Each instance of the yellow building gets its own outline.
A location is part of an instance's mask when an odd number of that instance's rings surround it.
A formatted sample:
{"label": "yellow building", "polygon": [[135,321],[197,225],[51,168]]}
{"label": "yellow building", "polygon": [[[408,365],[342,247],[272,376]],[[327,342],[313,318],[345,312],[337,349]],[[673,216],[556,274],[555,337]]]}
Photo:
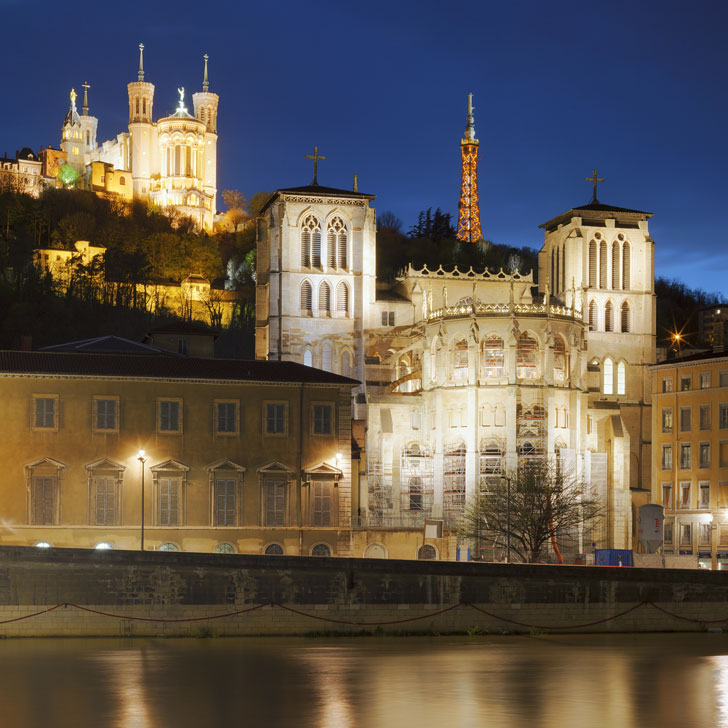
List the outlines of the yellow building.
{"label": "yellow building", "polygon": [[728,353],[707,352],[653,365],[652,456],[652,501],[664,507],[664,553],[698,555],[701,566],[709,568],[728,568]]}
{"label": "yellow building", "polygon": [[0,351],[0,383],[3,404],[0,544],[46,544],[61,547],[140,549],[143,487],[145,549],[309,555],[361,556],[367,539],[351,533],[351,390],[354,380],[289,362],[199,359],[151,353],[147,355]]}

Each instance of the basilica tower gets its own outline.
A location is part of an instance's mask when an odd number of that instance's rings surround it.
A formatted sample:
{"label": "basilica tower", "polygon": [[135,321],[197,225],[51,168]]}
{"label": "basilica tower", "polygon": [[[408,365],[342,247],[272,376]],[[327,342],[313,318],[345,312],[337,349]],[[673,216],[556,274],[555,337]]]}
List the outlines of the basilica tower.
{"label": "basilica tower", "polygon": [[72,89],[70,93],[70,105],[62,126],[62,132],[61,149],[67,154],[66,159],[68,164],[82,174],[85,166],[84,155],[84,139],[83,128],[81,122],[81,118],[77,111],[76,102],[77,95],[75,89]]}
{"label": "basilica tower", "polygon": [[89,114],[88,97],[88,90],[91,86],[85,81],[83,85],[84,91],[84,101],[80,118],[85,152],[88,153],[97,147],[96,137],[98,124],[98,119]]}
{"label": "basilica tower", "polygon": [[140,44],[138,77],[137,81],[128,84],[129,110],[129,122],[131,169],[134,197],[147,197],[149,192],[152,172],[157,157],[156,132],[153,123],[153,111],[154,85],[144,80],[143,56],[144,45]]}
{"label": "basilica tower", "polygon": [[193,94],[194,117],[205,124],[203,155],[203,189],[205,194],[212,199],[212,214],[216,212],[216,185],[217,173],[216,169],[217,151],[217,119],[219,96],[209,91],[208,70],[208,55],[204,54],[204,69],[202,91]]}

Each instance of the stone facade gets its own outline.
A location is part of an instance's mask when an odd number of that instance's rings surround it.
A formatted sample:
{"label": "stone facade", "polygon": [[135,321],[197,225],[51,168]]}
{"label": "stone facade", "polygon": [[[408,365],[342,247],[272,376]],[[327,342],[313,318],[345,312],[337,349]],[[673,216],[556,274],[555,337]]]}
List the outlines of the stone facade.
{"label": "stone facade", "polygon": [[[361,484],[360,524],[372,527],[419,528],[429,516],[454,529],[467,501],[525,458],[560,458],[577,477],[589,481],[603,504],[604,516],[591,533],[581,533],[573,549],[583,552],[598,547],[629,548],[632,543],[632,494],[650,483],[650,391],[648,366],[654,362],[655,332],[653,243],[648,230],[649,213],[594,203],[569,210],[544,224],[546,241],[539,255],[538,286],[530,274],[408,268],[393,287],[377,286],[373,210],[368,206],[372,196],[313,186],[280,191],[272,197],[258,235],[257,358],[288,359],[338,372],[345,370],[353,337],[354,376],[362,381],[354,416],[366,420],[366,474]],[[330,265],[329,221],[339,216],[354,235],[350,270]],[[338,285],[337,276],[352,287],[348,310],[341,318],[318,292],[330,277],[329,291]],[[314,259],[307,253],[313,239]],[[362,218],[367,222],[357,240]]]}

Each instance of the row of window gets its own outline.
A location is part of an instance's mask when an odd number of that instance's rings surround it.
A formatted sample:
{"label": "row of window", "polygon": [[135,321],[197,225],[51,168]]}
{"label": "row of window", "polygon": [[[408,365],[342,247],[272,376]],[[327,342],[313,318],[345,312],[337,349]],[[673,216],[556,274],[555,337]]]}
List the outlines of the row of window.
{"label": "row of window", "polygon": [[[689,470],[693,467],[692,448],[692,443],[681,443],[678,445],[679,451],[679,470]],[[710,442],[702,442],[698,444],[699,459],[698,460],[698,468],[705,469],[712,467],[712,448]],[[661,470],[673,470],[673,445],[661,445]],[[728,467],[728,441],[719,443],[718,464],[719,468]]]}
{"label": "row of window", "polygon": [[617,394],[623,396],[626,392],[626,366],[624,362],[618,362],[615,367],[614,361],[608,357],[604,359],[602,373],[603,383],[602,390],[604,394],[609,395]]}
{"label": "row of window", "polygon": [[313,287],[310,281],[306,279],[301,283],[300,292],[300,315],[311,316],[315,313],[319,316],[330,316],[333,310],[342,316],[350,316],[350,295],[349,286],[341,280],[336,287],[335,302],[332,298],[332,285],[326,281],[321,281],[318,286],[316,301],[317,301],[317,308],[313,310]]}
{"label": "row of window", "polygon": [[[695,524],[689,523],[680,523],[679,526],[680,531],[679,536],[678,546],[683,547],[692,548],[693,544],[693,537],[697,531],[698,545],[710,546],[711,542],[711,523],[699,523]],[[673,544],[674,534],[674,523],[666,521],[663,527],[663,536],[665,544]],[[697,529],[692,529],[694,524]]]}
{"label": "row of window", "polygon": [[[708,431],[712,430],[712,404],[705,404],[697,405],[699,413],[699,430],[704,431]],[[681,406],[679,410],[680,419],[679,417],[680,432],[690,432],[692,429],[692,418],[693,406]],[[673,407],[664,407],[661,412],[662,433],[673,433]],[[720,403],[718,407],[718,425],[719,429],[728,429],[728,403]]]}
{"label": "row of window", "polygon": [[[631,312],[629,302],[624,300],[619,308],[619,322],[615,321],[615,307],[612,301],[607,301],[604,307],[603,319],[600,321],[599,307],[596,301],[592,300],[589,304],[588,309],[588,321],[590,330],[595,331],[616,332],[629,333],[631,329]],[[619,326],[617,329],[617,322]]]}
{"label": "row of window", "polygon": [[[678,484],[677,499],[676,503],[673,500],[673,484],[670,482],[661,483],[662,499],[662,504],[665,509],[675,509],[676,507],[680,509],[709,509],[711,506],[711,483],[708,481],[700,481],[697,485],[697,501],[695,504],[693,500],[694,487],[691,481],[682,481]],[[722,494],[728,487],[728,483],[720,483],[719,489]]]}
{"label": "row of window", "polygon": [[[61,484],[64,467],[47,460],[29,470],[29,522],[33,525],[59,525],[61,510]],[[89,524],[99,526],[121,526],[123,471],[114,471],[109,467],[100,472],[89,471]],[[186,474],[172,471],[158,471],[153,480],[153,495],[154,509],[149,521],[159,527],[173,527],[185,524],[186,504]],[[243,490],[242,473],[220,471],[211,473],[210,498],[210,526],[231,527],[243,525],[242,512]],[[264,476],[260,483],[260,525],[270,527],[292,526],[288,515],[290,481],[283,477]],[[322,527],[336,526],[338,522],[336,490],[334,480],[313,478],[306,486],[308,509],[304,515],[307,526]]]}
{"label": "row of window", "polygon": [[[707,389],[713,386],[712,372],[708,371],[698,373],[698,385],[700,389]],[[681,373],[679,379],[680,391],[691,391],[693,383],[693,375]],[[663,377],[661,391],[664,393],[674,392],[673,387],[674,386],[673,377]],[[718,372],[718,387],[728,387],[728,370]]]}
{"label": "row of window", "polygon": [[595,238],[589,242],[588,257],[589,266],[588,279],[590,288],[630,290],[631,281],[631,248],[629,243],[624,239],[624,235],[620,233],[611,245],[601,238],[601,233],[595,233]]}
{"label": "row of window", "polygon": [[[119,432],[121,400],[119,396],[99,396],[92,397],[92,430],[108,434]],[[33,395],[32,414],[32,426],[34,430],[58,430],[60,426],[60,395]],[[156,429],[159,434],[182,434],[184,406],[182,398],[158,398],[156,404]],[[236,400],[213,400],[213,431],[219,435],[240,435],[240,402]],[[262,432],[266,435],[288,435],[288,402],[263,402],[262,407]],[[334,405],[329,403],[313,403],[310,412],[310,431],[312,435],[331,436],[334,430]]]}
{"label": "row of window", "polygon": [[346,225],[341,217],[337,216],[331,219],[326,226],[326,233],[325,246],[322,251],[322,224],[315,215],[308,215],[302,223],[300,236],[301,250],[301,267],[324,269],[323,262],[325,261],[327,269],[348,269],[348,235]]}

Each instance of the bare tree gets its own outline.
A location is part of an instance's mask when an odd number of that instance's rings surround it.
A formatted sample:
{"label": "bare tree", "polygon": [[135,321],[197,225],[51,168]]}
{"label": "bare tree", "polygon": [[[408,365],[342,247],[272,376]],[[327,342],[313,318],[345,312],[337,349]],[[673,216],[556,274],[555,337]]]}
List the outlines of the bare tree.
{"label": "bare tree", "polygon": [[227,208],[225,216],[235,232],[237,232],[239,226],[244,224],[249,218],[246,209],[248,203],[246,198],[242,193],[237,190],[222,190],[222,197]]}
{"label": "bare tree", "polygon": [[488,491],[478,495],[467,505],[461,524],[460,533],[462,537],[473,539],[480,545],[488,545],[505,555],[510,541],[510,550],[519,560],[532,563],[540,560],[549,539],[560,562],[559,540],[571,536],[580,528],[587,528],[603,512],[592,488],[587,484],[578,480],[575,472],[567,471],[557,463],[553,464],[534,459],[520,465],[500,478],[491,479]]}

